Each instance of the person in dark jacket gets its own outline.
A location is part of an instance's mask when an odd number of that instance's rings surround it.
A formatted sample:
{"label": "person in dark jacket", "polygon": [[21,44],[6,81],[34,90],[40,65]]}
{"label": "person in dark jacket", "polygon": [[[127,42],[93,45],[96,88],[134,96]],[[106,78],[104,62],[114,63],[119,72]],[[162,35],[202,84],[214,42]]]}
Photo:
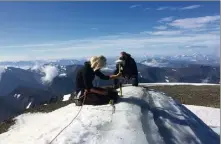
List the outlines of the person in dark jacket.
{"label": "person in dark jacket", "polygon": [[[123,63],[120,63],[116,64],[116,71],[115,69],[114,74],[117,74],[119,71],[119,65],[120,65],[122,69],[120,70],[122,73],[122,77],[123,77],[129,80],[132,80],[132,85],[134,86],[138,86],[138,73],[137,66],[135,61],[131,56],[131,55],[125,52],[121,52],[121,56],[120,56],[119,60],[123,61]],[[119,86],[119,81],[118,79],[114,79],[114,88],[118,88]]]}
{"label": "person in dark jacket", "polygon": [[[114,75],[107,76],[103,74],[100,70],[101,68],[105,67],[106,63],[106,58],[103,56],[95,56],[91,58],[90,61],[85,62],[85,63],[82,69],[79,70],[76,77],[76,93],[78,94],[78,98],[82,96],[83,95],[87,95],[87,98],[91,100],[87,100],[89,101],[95,101],[93,102],[95,103],[91,102],[91,104],[99,104],[105,103],[110,100],[107,95],[109,94],[107,90],[102,88],[96,87],[93,86],[93,81],[95,78],[95,76],[98,76],[100,79],[107,80],[115,79],[121,76],[121,73]],[[82,102],[82,99],[80,99],[81,101],[79,102]],[[100,103],[98,102],[99,100],[100,102]],[[97,103],[96,102],[97,100]]]}

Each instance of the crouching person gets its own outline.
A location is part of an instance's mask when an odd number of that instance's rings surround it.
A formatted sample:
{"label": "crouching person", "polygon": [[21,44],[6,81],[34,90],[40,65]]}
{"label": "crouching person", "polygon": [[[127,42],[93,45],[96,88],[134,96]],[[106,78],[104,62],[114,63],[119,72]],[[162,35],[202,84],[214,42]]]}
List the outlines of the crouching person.
{"label": "crouching person", "polygon": [[[119,64],[122,69],[120,70],[122,73],[122,77],[128,80],[131,80],[132,82],[132,86],[138,86],[139,83],[138,78],[138,71],[137,66],[135,61],[131,56],[131,55],[125,52],[121,52],[121,56],[120,56],[119,60],[123,62],[121,63],[116,64],[116,71],[115,69],[114,74],[117,74],[119,71]],[[114,89],[119,88],[119,81],[118,79],[114,79]]]}
{"label": "crouching person", "polygon": [[[118,97],[118,92],[114,89],[106,89],[98,87],[94,87],[93,84],[94,77],[97,76],[101,79],[106,80],[110,80],[118,78],[121,76],[121,73],[114,75],[107,76],[103,74],[100,70],[102,68],[106,66],[106,58],[103,56],[95,56],[90,58],[90,61],[85,62],[85,63],[82,69],[79,70],[76,77],[76,90],[77,96],[75,102],[78,106],[82,105],[83,100],[84,100],[84,104],[95,105],[97,105],[108,104],[110,100],[114,100],[114,102],[116,102]],[[84,99],[85,96],[85,101]]]}

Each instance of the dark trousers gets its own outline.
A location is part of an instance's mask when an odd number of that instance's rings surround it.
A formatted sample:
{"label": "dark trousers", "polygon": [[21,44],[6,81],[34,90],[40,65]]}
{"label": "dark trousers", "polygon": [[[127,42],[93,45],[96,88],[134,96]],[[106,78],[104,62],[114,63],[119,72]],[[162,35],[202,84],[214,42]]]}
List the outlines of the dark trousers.
{"label": "dark trousers", "polygon": [[[107,91],[108,93],[108,95],[102,95],[95,93],[89,92],[86,97],[84,103],[84,104],[89,105],[101,105],[108,104],[110,100],[114,100],[115,104],[117,101],[118,97],[118,93],[115,89],[109,88],[105,88],[95,87],[94,89],[100,90],[103,91]],[[83,102],[83,98],[81,98],[80,101]]]}

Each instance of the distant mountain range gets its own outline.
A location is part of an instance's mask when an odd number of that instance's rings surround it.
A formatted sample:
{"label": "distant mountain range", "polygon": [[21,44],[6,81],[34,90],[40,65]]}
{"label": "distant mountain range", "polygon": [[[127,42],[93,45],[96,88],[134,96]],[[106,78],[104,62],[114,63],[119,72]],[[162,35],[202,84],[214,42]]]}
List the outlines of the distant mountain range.
{"label": "distant mountain range", "polygon": [[[36,66],[34,63],[30,62],[5,63],[1,62],[0,65],[13,64],[16,66],[18,63],[17,67],[7,66],[3,68],[0,72],[0,121],[4,120],[13,115],[17,114],[27,108],[33,107],[43,103],[50,102],[61,98],[65,95],[71,93],[75,90],[75,81],[76,73],[83,65],[85,60],[80,61],[74,60],[62,60],[58,61],[50,62],[45,63],[43,62]],[[180,59],[186,56],[180,57],[176,56],[176,57],[167,58],[169,57],[154,58],[148,57],[148,58],[137,63],[139,74],[139,81],[142,83],[169,82],[176,82],[199,83],[212,83],[219,84],[220,80],[220,67],[218,63],[214,60],[210,58],[205,60],[212,62],[209,64],[201,64],[201,61],[197,64],[193,61]],[[113,73],[115,67],[114,58],[108,62],[107,68],[102,69],[103,72],[108,75]],[[93,84],[97,86],[111,85],[113,84],[113,80],[107,81],[96,78]],[[19,68],[19,66],[28,66],[25,64],[30,64],[30,67],[23,68]]]}

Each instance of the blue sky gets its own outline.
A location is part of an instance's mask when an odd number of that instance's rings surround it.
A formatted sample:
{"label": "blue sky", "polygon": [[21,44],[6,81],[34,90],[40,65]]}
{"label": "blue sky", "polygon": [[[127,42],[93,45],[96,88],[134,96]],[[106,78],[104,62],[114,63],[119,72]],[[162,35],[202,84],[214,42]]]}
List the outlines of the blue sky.
{"label": "blue sky", "polygon": [[154,55],[170,55],[192,53],[219,54],[220,44],[220,2],[126,2],[107,2],[102,2],[0,2],[0,61],[9,60],[51,59],[88,57],[93,55],[118,56],[121,51],[126,51],[135,56]]}

